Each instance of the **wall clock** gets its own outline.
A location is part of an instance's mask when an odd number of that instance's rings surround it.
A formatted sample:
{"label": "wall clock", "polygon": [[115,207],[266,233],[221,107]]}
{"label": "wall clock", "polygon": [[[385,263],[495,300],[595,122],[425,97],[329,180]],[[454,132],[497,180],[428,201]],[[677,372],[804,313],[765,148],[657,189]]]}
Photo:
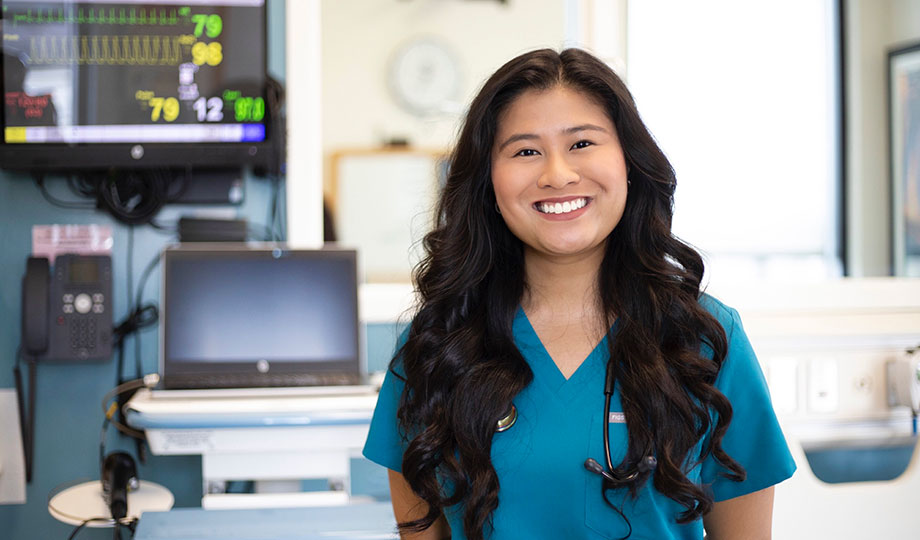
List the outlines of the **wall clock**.
{"label": "wall clock", "polygon": [[412,40],[397,49],[391,59],[387,72],[389,89],[396,102],[406,111],[417,116],[431,116],[450,111],[458,96],[461,84],[459,62],[451,50],[443,43],[435,39],[425,37]]}

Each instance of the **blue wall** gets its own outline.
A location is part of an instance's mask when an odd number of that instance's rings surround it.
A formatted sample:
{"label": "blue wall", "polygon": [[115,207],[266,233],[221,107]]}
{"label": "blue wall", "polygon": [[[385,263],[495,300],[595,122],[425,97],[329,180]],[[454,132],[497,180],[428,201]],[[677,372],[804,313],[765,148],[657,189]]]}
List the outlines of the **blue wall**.
{"label": "blue wall", "polygon": [[[100,430],[102,422],[101,398],[117,381],[115,360],[103,364],[38,366],[34,476],[27,488],[27,502],[23,505],[0,505],[0,537],[9,540],[67,538],[74,527],[55,521],[46,510],[49,494],[62,486],[98,478],[98,457]],[[31,247],[31,228],[37,224],[111,224],[113,231],[114,318],[117,322],[127,314],[128,229],[102,212],[57,208],[45,201],[29,176],[0,171],[0,340],[0,388],[14,388],[12,371],[19,342],[21,279]],[[201,486],[200,458],[191,456],[151,456],[139,470],[141,478],[163,484],[174,493],[176,507],[200,506]],[[245,201],[238,207],[218,207],[232,217],[247,218],[251,223],[264,224],[267,220],[271,191],[269,182],[247,177],[245,184]],[[284,81],[284,4],[282,0],[269,0],[269,69],[278,80]],[[145,266],[172,237],[149,227],[137,227],[134,232],[133,276],[135,288]],[[367,330],[368,365],[371,370],[384,369],[395,342],[395,329],[390,325],[371,325]],[[157,371],[156,327],[150,327],[141,333],[141,364],[145,373]],[[157,220],[168,223],[185,214],[192,214],[204,208],[177,205],[166,207]],[[134,453],[133,442],[109,428],[106,451],[121,449]],[[71,197],[63,178],[48,178],[48,189],[62,198]],[[159,293],[159,270],[150,276],[144,301],[156,301]],[[125,374],[134,375],[134,340],[127,342]],[[111,530],[83,530],[78,539],[111,538]]]}
{"label": "blue wall", "polygon": [[[116,364],[115,360],[101,364],[71,365],[38,365],[34,478],[27,488],[27,503],[23,505],[0,505],[0,525],[3,539],[66,538],[74,528],[58,522],[49,515],[46,506],[49,493],[63,485],[98,478],[98,448],[102,421],[101,398],[116,382]],[[31,227],[36,224],[106,224],[113,228],[114,317],[122,320],[128,310],[126,289],[128,229],[102,212],[56,208],[46,202],[29,176],[0,173],[0,322],[0,388],[13,388],[12,370],[19,341],[21,279],[31,247]],[[165,485],[174,493],[176,507],[192,507],[201,505],[201,458],[189,456],[151,456],[139,471],[140,477]],[[264,223],[270,200],[270,184],[264,180],[248,178],[245,185],[245,201],[240,207],[219,207],[255,223]],[[136,227],[134,233],[133,268],[135,288],[145,266],[171,238],[149,227]],[[374,324],[367,328],[368,365],[371,370],[384,370],[395,342],[396,330],[392,325]],[[157,366],[156,326],[141,333],[141,362],[144,373],[156,372]],[[175,205],[165,208],[158,219],[166,223],[204,208]],[[107,439],[107,451],[122,448],[134,454],[133,443],[110,428]],[[145,301],[156,301],[159,294],[159,269],[151,277],[146,288]],[[47,182],[51,191],[63,198],[70,196],[62,178],[51,178]],[[126,374],[134,375],[134,340],[126,345]],[[77,538],[110,538],[111,531],[85,530]],[[367,491],[380,491],[378,478]],[[369,475],[380,474],[362,465]]]}
{"label": "blue wall", "polygon": [[[100,364],[72,365],[39,365],[37,371],[35,460],[32,483],[27,485],[27,504],[0,506],[0,521],[5,539],[66,538],[73,527],[59,523],[48,514],[46,505],[49,494],[63,484],[98,478],[98,451],[102,420],[101,399],[117,380],[115,360]],[[103,224],[112,226],[114,237],[113,258],[114,316],[117,321],[123,319],[128,311],[126,290],[128,229],[100,211],[64,209],[52,206],[42,198],[38,189],[27,175],[0,173],[0,321],[0,388],[14,387],[12,371],[19,342],[21,279],[31,247],[31,229],[34,224]],[[182,456],[150,457],[147,464],[140,467],[139,476],[167,486],[174,494],[177,506],[198,506],[201,495],[200,458]],[[265,180],[247,179],[245,202],[239,207],[228,207],[224,210],[258,223],[264,223],[270,198],[270,184]],[[135,287],[143,269],[171,237],[147,227],[137,227],[134,232],[133,269]],[[144,373],[155,372],[157,367],[156,327],[152,327],[141,333],[141,364]],[[132,441],[116,434],[114,429],[108,429],[107,451],[122,448],[134,453]],[[181,214],[201,210],[196,207],[171,206],[163,210],[159,219],[168,224]],[[61,198],[72,197],[61,178],[50,178],[47,182],[49,189]],[[157,270],[151,277],[145,296],[146,301],[157,301],[159,274]],[[125,374],[134,375],[134,340],[126,344]],[[109,538],[111,533],[101,536],[102,531],[84,531],[78,538]]]}

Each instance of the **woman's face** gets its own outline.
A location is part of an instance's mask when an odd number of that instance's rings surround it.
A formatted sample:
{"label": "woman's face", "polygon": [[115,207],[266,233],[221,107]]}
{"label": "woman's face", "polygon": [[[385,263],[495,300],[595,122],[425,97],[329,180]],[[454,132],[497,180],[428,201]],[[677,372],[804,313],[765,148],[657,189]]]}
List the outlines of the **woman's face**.
{"label": "woman's face", "polygon": [[499,117],[492,155],[492,182],[500,212],[509,229],[526,245],[525,253],[553,258],[590,255],[602,256],[606,239],[623,215],[627,194],[627,174],[624,155],[613,124],[602,106],[585,94],[562,85],[546,90],[529,90],[517,97]]}

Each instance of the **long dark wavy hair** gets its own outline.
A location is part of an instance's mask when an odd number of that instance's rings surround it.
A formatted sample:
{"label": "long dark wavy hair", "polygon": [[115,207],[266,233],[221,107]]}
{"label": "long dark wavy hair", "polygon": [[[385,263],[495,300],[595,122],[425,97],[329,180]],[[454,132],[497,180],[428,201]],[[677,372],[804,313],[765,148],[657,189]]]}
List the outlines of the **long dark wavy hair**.
{"label": "long dark wavy hair", "polygon": [[[390,370],[403,372],[406,383],[397,416],[408,441],[401,472],[415,493],[429,505],[427,515],[399,526],[404,530],[424,530],[433,524],[444,508],[463,502],[463,526],[468,539],[481,540],[499,501],[499,481],[490,456],[496,422],[507,414],[513,398],[532,381],[533,373],[512,340],[512,322],[526,288],[522,242],[512,234],[496,210],[491,178],[491,157],[499,116],[521,92],[563,86],[583,92],[603,106],[616,129],[628,166],[630,187],[623,217],[607,239],[598,285],[599,301],[609,325],[618,319],[616,337],[610,336],[610,362],[617,366],[619,388],[628,430],[628,448],[625,463],[629,468],[653,450],[659,463],[652,476],[655,488],[687,509],[677,518],[680,523],[696,520],[712,508],[712,495],[687,478],[687,468],[699,462],[689,452],[712,430],[702,457],[712,455],[734,480],[744,480],[744,469],[723,451],[721,441],[733,414],[729,401],[713,386],[727,349],[725,330],[699,302],[704,265],[698,252],[671,234],[673,196],[676,184],[674,170],[642,122],[627,87],[609,67],[586,51],[570,48],[559,53],[547,49],[528,52],[506,63],[486,82],[471,105],[451,158],[447,180],[439,199],[434,230],[424,237],[425,256],[413,273],[421,301],[405,342],[394,358]],[[634,496],[651,474],[646,472],[628,487]]]}

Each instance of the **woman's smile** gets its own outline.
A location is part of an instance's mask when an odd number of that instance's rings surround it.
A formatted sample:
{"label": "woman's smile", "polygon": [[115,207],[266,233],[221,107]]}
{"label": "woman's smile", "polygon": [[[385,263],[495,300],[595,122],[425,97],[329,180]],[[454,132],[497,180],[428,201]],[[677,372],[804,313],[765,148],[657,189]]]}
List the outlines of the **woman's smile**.
{"label": "woman's smile", "polygon": [[535,211],[539,213],[542,219],[552,222],[575,220],[587,212],[592,199],[589,197],[569,197],[561,199],[543,200],[533,204]]}

